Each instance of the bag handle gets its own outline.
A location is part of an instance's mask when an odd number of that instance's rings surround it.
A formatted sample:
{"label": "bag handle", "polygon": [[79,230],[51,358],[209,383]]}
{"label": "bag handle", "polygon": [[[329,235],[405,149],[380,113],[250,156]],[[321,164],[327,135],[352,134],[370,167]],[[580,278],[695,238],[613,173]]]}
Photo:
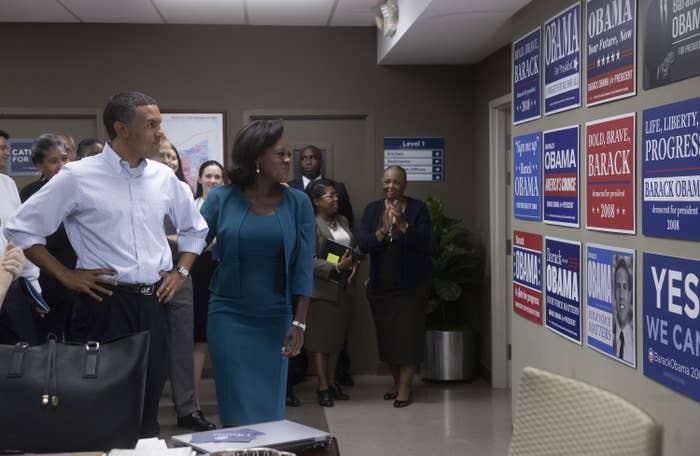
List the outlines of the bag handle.
{"label": "bag handle", "polygon": [[10,356],[9,366],[8,371],[7,378],[22,378],[23,357],[24,358],[25,351],[30,345],[26,342],[18,342],[14,346]]}
{"label": "bag handle", "polygon": [[85,343],[86,353],[84,369],[83,378],[97,378],[99,361],[98,353],[99,353],[100,346],[99,342],[95,341],[89,341]]}
{"label": "bag handle", "polygon": [[57,395],[56,374],[56,336],[51,333],[48,338],[48,350],[46,370],[45,374],[44,393],[42,396],[42,405],[48,407],[50,403],[54,408],[59,406],[59,399]]}

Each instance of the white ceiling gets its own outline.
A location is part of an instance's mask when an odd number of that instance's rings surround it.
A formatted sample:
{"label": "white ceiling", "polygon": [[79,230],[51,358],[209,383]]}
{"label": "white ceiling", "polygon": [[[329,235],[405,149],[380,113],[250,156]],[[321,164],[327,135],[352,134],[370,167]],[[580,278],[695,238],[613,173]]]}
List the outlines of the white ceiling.
{"label": "white ceiling", "polygon": [[372,26],[381,0],[0,0],[0,22],[54,22],[200,24],[264,25],[279,26]]}
{"label": "white ceiling", "polygon": [[394,40],[383,38],[378,47],[378,62],[385,65],[404,64],[453,64],[476,63],[511,41],[511,17],[520,9],[531,2],[529,0],[399,0],[400,15],[399,25],[401,21],[401,4],[406,3],[404,11],[412,4],[424,8],[414,21],[406,27],[401,36]]}
{"label": "white ceiling", "polygon": [[[374,19],[383,0],[0,0],[0,22],[119,23],[261,25],[277,26],[341,26],[374,27]],[[510,16],[531,0],[421,0],[421,14],[409,14],[412,0],[399,0],[399,23],[403,4],[406,12],[399,37],[395,38],[383,51],[378,51],[378,62],[382,64],[443,64],[474,63],[510,41]],[[379,41],[385,39],[379,35]]]}

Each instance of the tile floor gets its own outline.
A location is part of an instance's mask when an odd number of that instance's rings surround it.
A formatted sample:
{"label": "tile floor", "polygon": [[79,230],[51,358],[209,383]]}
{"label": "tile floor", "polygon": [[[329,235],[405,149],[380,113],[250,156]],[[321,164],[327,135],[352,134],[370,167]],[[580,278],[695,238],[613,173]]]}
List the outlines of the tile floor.
{"label": "tile floor", "polygon": [[[300,408],[287,408],[287,419],[328,431],[337,437],[342,456],[383,456],[424,455],[439,456],[464,455],[495,456],[506,455],[511,433],[511,404],[509,390],[493,390],[484,381],[478,380],[462,383],[441,383],[416,381],[412,406],[400,409],[393,408],[390,401],[383,401],[382,396],[390,382],[389,376],[355,376],[356,386],[345,389],[352,399],[346,402],[337,402],[333,408],[323,408],[317,405],[315,394],[316,381],[312,378],[296,387],[297,394],[302,401]],[[186,432],[176,427],[176,418],[167,390],[161,402],[160,422],[162,439]],[[215,393],[212,380],[204,380],[201,400],[203,412],[213,421],[217,422]]]}

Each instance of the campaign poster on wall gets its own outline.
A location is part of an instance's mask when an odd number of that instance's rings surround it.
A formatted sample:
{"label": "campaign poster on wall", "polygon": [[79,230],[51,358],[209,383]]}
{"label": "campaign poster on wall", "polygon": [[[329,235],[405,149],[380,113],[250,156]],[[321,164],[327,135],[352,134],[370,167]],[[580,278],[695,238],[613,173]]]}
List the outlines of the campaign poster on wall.
{"label": "campaign poster on wall", "polygon": [[545,260],[546,264],[545,289],[545,319],[546,327],[566,338],[581,345],[581,312],[580,269],[581,243],[559,239],[550,237],[545,237]]}
{"label": "campaign poster on wall", "polygon": [[544,38],[543,42],[544,64],[544,114],[549,115],[581,106],[581,54],[580,50],[581,38],[581,4],[577,2],[553,17],[544,23]]}
{"label": "campaign poster on wall", "polygon": [[635,113],[602,119],[586,123],[585,147],[586,191],[586,200],[587,214],[586,227],[590,229],[622,233],[635,233]]}
{"label": "campaign poster on wall", "polygon": [[579,227],[579,205],[578,182],[579,156],[579,125],[556,129],[543,132],[544,214],[544,222],[550,224]]}
{"label": "campaign poster on wall", "polygon": [[696,0],[640,0],[640,10],[642,17],[641,30],[643,30],[643,87],[647,90],[682,80],[700,74],[700,3]]}
{"label": "campaign poster on wall", "polygon": [[39,171],[32,161],[32,145],[35,139],[29,138],[12,138],[8,141],[9,153],[9,157],[7,161],[7,173],[11,176],[35,176],[39,174]]}
{"label": "campaign poster on wall", "polygon": [[678,258],[644,252],[643,257],[643,355],[644,375],[696,401],[700,401],[700,274],[700,261],[692,259]]}
{"label": "campaign poster on wall", "polygon": [[643,195],[642,212],[643,234],[647,236],[663,237],[696,241],[700,240],[700,132],[700,98],[692,99],[643,110],[642,159]]}
{"label": "campaign poster on wall", "polygon": [[540,27],[514,41],[512,45],[512,62],[513,126],[541,117],[540,66],[540,46],[541,28]]}
{"label": "campaign poster on wall", "polygon": [[586,287],[587,301],[586,310],[587,336],[586,340],[588,346],[618,361],[636,368],[635,293],[635,251],[632,250],[589,243],[586,247]]}
{"label": "campaign poster on wall", "polygon": [[513,142],[513,199],[514,217],[526,220],[542,220],[541,187],[541,132],[514,137]]}
{"label": "campaign poster on wall", "polygon": [[632,96],[636,93],[636,55],[637,33],[637,2],[633,0],[587,0],[586,5],[587,30],[586,51],[586,103],[590,106]]}
{"label": "campaign poster on wall", "polygon": [[539,325],[542,325],[542,235],[518,231],[513,232],[513,309],[515,313]]}
{"label": "campaign poster on wall", "polygon": [[586,74],[587,100],[587,105],[591,106],[635,95],[636,91],[636,0],[587,0],[587,40],[586,44],[587,60]]}

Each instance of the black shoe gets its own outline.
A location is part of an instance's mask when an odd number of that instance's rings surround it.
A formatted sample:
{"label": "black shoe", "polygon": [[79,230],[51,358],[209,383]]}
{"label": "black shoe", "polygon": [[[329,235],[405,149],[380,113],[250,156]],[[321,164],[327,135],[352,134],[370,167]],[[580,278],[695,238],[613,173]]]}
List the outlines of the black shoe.
{"label": "black shoe", "polygon": [[412,401],[410,394],[408,400],[398,400],[398,399],[393,402],[393,406],[396,408],[402,408],[407,406],[411,404],[413,402]]}
{"label": "black shoe", "polygon": [[334,383],[336,384],[329,386],[330,393],[333,398],[337,400],[349,400],[350,396],[344,393],[341,387],[338,383]]}
{"label": "black shoe", "polygon": [[332,392],[331,388],[323,390],[317,390],[317,394],[318,400],[319,405],[325,407],[334,407],[334,402],[332,396]]}
{"label": "black shoe", "polygon": [[396,399],[397,395],[397,393],[392,391],[393,392],[388,392],[384,393],[383,398],[385,400],[391,400]]}
{"label": "black shoe", "polygon": [[301,405],[301,401],[296,396],[293,391],[289,390],[288,389],[286,396],[286,405],[292,407],[298,407]]}
{"label": "black shoe", "polygon": [[206,431],[216,429],[216,425],[208,421],[200,410],[196,411],[183,417],[177,417],[177,423],[178,427],[187,428],[200,432],[201,431]]}

